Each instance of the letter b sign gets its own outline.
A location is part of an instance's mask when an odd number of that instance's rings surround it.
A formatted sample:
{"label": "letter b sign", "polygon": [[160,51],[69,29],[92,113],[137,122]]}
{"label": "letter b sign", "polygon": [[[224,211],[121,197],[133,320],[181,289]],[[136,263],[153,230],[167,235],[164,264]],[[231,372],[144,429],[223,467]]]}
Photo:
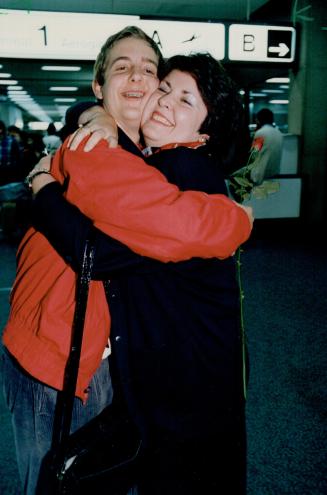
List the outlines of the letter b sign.
{"label": "letter b sign", "polygon": [[251,52],[255,50],[255,47],[254,42],[255,38],[254,35],[250,34],[244,34],[243,39],[243,51],[246,52]]}

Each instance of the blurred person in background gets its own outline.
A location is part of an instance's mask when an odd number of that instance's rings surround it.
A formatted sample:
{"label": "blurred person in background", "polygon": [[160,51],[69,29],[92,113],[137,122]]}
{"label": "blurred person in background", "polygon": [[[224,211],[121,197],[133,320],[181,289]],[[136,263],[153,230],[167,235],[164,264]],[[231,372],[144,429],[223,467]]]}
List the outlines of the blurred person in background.
{"label": "blurred person in background", "polygon": [[4,122],[0,120],[0,185],[7,184],[16,180],[17,171],[19,167],[21,160],[21,153],[20,146],[17,140],[11,135],[7,132],[7,128]]}
{"label": "blurred person in background", "polygon": [[280,173],[280,165],[283,141],[283,135],[274,123],[274,116],[271,110],[267,108],[262,108],[256,115],[256,123],[257,127],[254,135],[254,139],[259,138],[263,138],[263,145],[255,161],[254,167],[251,171],[251,178],[256,185],[260,185],[266,179],[274,177]]}
{"label": "blurred person in background", "polygon": [[62,143],[61,139],[57,133],[54,123],[50,123],[48,126],[47,130],[47,134],[43,137],[43,142],[45,146],[45,148],[48,154],[52,154],[60,147]]}
{"label": "blurred person in background", "polygon": [[17,127],[17,126],[12,125],[8,127],[8,133],[14,137],[18,143],[20,148],[21,156],[20,162],[17,173],[17,181],[24,181],[27,175],[36,164],[39,160],[41,155],[42,147],[38,150],[35,140],[31,134]]}

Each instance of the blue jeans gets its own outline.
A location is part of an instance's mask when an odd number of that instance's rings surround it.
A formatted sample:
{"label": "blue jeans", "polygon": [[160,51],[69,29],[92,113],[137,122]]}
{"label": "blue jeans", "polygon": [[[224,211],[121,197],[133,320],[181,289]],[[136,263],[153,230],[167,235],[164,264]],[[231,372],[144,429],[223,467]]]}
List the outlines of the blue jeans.
{"label": "blue jeans", "polygon": [[[41,383],[23,371],[15,362],[5,350],[3,357],[3,384],[6,403],[11,413],[19,473],[25,495],[34,495],[38,479],[41,462],[51,445],[53,420],[57,396],[56,390]],[[111,403],[113,394],[110,376],[108,359],[104,359],[90,383],[88,400],[84,406],[80,398],[75,398],[71,428],[71,432],[75,431],[101,412],[105,407]]]}

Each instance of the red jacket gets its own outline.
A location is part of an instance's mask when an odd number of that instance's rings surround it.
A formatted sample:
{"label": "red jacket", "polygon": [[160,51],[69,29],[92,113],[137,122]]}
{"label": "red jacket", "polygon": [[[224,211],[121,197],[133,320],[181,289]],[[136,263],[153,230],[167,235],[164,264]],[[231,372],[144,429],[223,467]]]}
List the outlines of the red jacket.
{"label": "red jacket", "polygon": [[[148,165],[140,158],[120,148],[109,149],[103,140],[90,154],[81,150],[71,151],[64,144],[54,157],[52,168],[53,174],[61,182],[68,177],[67,199],[78,206],[103,231],[127,245],[136,252],[163,261],[176,261],[188,259],[195,256],[224,258],[230,256],[250,235],[251,227],[245,212],[224,195],[213,195],[192,191],[180,192],[176,186],[168,183],[166,179],[158,170]],[[3,336],[3,343],[26,371],[39,380],[57,389],[62,389],[64,368],[67,359],[74,308],[75,273],[65,263],[44,237],[33,229],[29,229],[18,248],[18,263],[17,274],[11,295],[11,311]],[[110,318],[102,283],[92,281],[90,290],[76,395],[85,400],[87,385],[99,365],[109,334]]]}

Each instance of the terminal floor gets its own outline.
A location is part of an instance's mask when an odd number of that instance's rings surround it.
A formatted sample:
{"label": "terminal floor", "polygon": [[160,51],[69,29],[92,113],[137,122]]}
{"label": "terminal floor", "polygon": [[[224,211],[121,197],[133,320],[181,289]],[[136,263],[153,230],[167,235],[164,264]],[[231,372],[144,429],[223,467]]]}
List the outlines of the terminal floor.
{"label": "terminal floor", "polygon": [[[251,240],[245,246],[242,255],[242,277],[245,296],[245,323],[247,332],[250,360],[250,376],[247,406],[248,454],[248,495],[322,495],[327,493],[326,464],[326,443],[327,435],[326,412],[327,393],[325,380],[327,365],[327,266],[326,249],[314,236],[293,225],[273,223],[263,226],[258,224]],[[0,392],[0,495],[21,495],[9,415]],[[17,245],[17,239],[6,240],[0,233],[0,326],[2,330],[7,318],[9,309],[8,299],[15,272],[15,252]]]}

